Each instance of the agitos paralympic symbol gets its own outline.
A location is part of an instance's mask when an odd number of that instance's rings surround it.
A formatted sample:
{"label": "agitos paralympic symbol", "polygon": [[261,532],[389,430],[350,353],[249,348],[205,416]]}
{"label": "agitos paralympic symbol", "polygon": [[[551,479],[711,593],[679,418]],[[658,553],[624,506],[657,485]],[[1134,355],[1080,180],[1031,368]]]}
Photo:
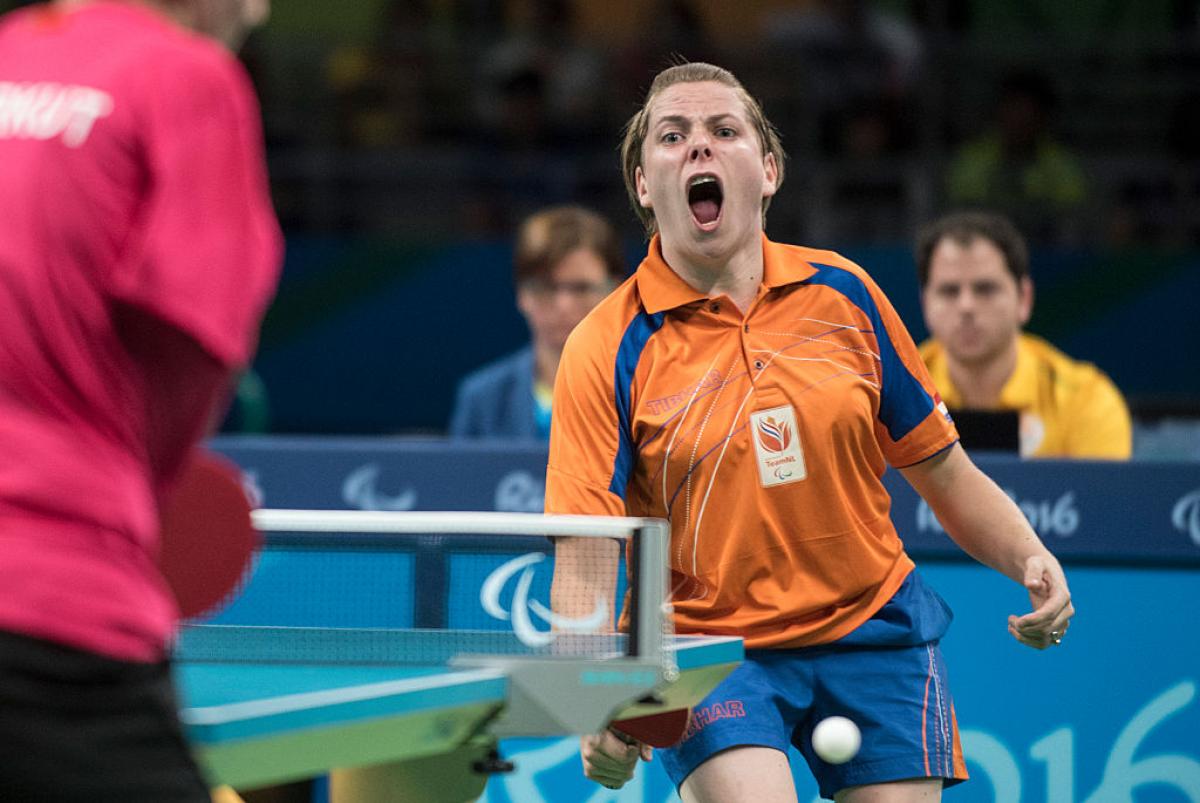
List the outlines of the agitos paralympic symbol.
{"label": "agitos paralympic symbol", "polygon": [[[567,617],[555,613],[536,599],[529,597],[535,571],[535,565],[546,560],[546,553],[532,552],[509,560],[492,572],[481,586],[480,601],[483,608],[493,618],[503,621],[511,621],[513,632],[524,645],[535,647],[545,646],[555,639],[557,631],[582,632],[595,632],[608,623],[608,604],[602,596],[597,596],[592,614],[578,618]],[[519,573],[510,605],[507,610],[501,602],[501,595],[508,581]],[[543,631],[535,624],[534,617],[550,626]]]}
{"label": "agitos paralympic symbol", "polygon": [[1179,531],[1188,535],[1194,544],[1200,547],[1200,490],[1196,490],[1180,498],[1172,508],[1172,524]]}

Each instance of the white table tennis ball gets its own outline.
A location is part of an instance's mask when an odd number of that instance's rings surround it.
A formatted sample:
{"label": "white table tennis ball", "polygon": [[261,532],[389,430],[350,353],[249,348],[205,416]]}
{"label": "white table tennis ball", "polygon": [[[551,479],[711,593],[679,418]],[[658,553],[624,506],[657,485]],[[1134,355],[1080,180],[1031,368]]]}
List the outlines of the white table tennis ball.
{"label": "white table tennis ball", "polygon": [[857,753],[861,745],[861,733],[853,721],[843,716],[832,716],[819,721],[812,733],[812,744],[817,755],[830,764],[842,764],[853,758]]}

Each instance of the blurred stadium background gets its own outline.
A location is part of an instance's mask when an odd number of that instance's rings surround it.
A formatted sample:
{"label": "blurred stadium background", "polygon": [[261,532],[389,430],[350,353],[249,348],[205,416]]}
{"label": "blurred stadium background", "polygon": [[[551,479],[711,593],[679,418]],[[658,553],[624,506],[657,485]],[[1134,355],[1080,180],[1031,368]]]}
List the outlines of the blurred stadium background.
{"label": "blurred stadium background", "polygon": [[[624,196],[616,155],[620,127],[636,107],[652,75],[675,55],[729,66],[763,102],[790,155],[786,186],[771,208],[767,232],[775,239],[840,250],[874,273],[918,338],[923,335],[909,243],[918,226],[938,213],[970,201],[985,201],[1013,215],[1032,242],[1037,301],[1031,329],[1108,372],[1127,395],[1138,420],[1138,455],[1200,458],[1200,12],[1187,0],[1075,0],[1065,4],[1028,0],[413,0],[275,0],[270,25],[255,34],[243,54],[262,99],[275,201],[289,241],[284,283],[264,329],[260,354],[230,429],[301,433],[440,433],[446,422],[457,377],[524,342],[524,325],[514,308],[510,275],[511,236],[518,219],[547,203],[578,202],[607,214],[624,232],[632,269],[645,244]],[[984,198],[974,177],[996,136],[1041,137],[1050,147],[1033,183]]]}

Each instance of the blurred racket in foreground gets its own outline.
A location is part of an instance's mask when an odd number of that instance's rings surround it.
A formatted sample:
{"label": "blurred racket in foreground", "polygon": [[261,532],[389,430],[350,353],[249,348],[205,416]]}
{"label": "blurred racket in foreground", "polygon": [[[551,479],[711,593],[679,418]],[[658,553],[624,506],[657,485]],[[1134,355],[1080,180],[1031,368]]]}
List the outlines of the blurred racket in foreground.
{"label": "blurred racket in foreground", "polygon": [[199,447],[194,452],[179,481],[162,509],[159,566],[178,603],[181,619],[190,619],[213,613],[232,599],[250,568],[262,538],[251,522],[251,508],[241,482],[240,471],[232,462]]}

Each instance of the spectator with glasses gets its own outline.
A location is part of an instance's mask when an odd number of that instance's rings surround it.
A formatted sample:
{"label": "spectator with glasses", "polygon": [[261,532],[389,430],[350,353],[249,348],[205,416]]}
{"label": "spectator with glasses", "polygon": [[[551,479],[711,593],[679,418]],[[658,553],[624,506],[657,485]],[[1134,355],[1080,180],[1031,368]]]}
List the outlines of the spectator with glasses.
{"label": "spectator with glasses", "polygon": [[554,379],[567,337],[584,316],[627,275],[618,237],[612,226],[599,214],[575,205],[544,209],[527,218],[519,227],[514,260],[514,276],[518,307],[531,332],[531,342],[519,350],[480,368],[460,380],[449,428],[451,438],[548,439]]}

